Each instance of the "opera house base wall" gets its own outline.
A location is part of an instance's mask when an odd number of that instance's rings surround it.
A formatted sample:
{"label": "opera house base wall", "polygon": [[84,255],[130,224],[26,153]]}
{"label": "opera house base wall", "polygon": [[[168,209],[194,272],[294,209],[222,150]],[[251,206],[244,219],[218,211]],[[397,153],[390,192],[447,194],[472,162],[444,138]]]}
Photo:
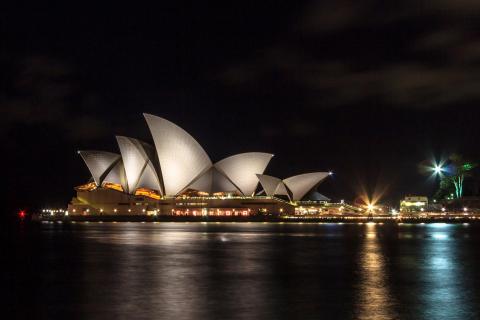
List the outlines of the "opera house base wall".
{"label": "opera house base wall", "polygon": [[98,188],[92,191],[77,191],[77,196],[72,199],[68,206],[68,214],[71,216],[147,216],[206,217],[249,217],[261,215],[291,215],[295,214],[295,207],[292,203],[273,197],[265,197],[261,196],[249,197],[239,196],[217,197],[210,196],[200,197],[191,197],[183,196],[154,199],[146,196],[137,196],[106,188]]}

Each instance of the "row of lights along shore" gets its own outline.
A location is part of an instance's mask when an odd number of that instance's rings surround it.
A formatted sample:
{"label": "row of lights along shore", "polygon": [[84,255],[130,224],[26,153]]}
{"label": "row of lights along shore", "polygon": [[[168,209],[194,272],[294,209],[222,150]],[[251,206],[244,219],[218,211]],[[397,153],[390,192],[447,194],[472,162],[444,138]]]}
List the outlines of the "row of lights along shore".
{"label": "row of lights along shore", "polygon": [[[42,213],[47,214],[54,215],[59,214],[63,214],[67,216],[69,215],[69,211],[68,210],[60,209],[42,209]],[[152,214],[157,215],[158,211],[156,210],[154,210]],[[86,209],[85,211],[86,213],[90,213],[90,209]],[[113,212],[116,213],[119,211],[115,208],[114,210],[113,208]],[[104,211],[102,208],[98,211],[101,213],[105,212]],[[130,209],[126,210],[130,213],[133,211]],[[145,213],[146,211],[146,209],[142,209],[142,212]],[[77,210],[73,209],[73,213],[77,212],[75,211]]]}
{"label": "row of lights along shore", "polygon": [[68,216],[69,213],[68,210],[60,209],[44,209],[43,208],[42,213],[47,214],[54,215],[59,214],[63,214]]}

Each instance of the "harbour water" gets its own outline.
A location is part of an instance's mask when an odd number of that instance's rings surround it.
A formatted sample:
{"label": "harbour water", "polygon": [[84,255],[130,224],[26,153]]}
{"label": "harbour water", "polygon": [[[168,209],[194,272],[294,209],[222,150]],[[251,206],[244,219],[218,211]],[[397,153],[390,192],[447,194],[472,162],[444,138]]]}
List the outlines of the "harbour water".
{"label": "harbour water", "polygon": [[8,250],[2,257],[3,301],[10,316],[29,319],[342,319],[480,319],[480,224],[424,224],[258,223],[44,223],[38,225],[22,226],[2,236]]}

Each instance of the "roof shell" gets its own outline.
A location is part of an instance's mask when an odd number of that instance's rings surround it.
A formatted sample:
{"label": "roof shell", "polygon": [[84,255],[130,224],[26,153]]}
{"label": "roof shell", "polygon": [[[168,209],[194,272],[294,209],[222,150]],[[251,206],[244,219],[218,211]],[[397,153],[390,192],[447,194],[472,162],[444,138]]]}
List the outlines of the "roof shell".
{"label": "roof shell", "polygon": [[117,184],[122,186],[123,190],[127,190],[127,182],[124,165],[122,160],[120,158],[120,160],[116,162],[114,166],[111,167],[108,171],[105,177],[102,182],[102,184],[106,183],[110,183]]}
{"label": "roof shell", "polygon": [[259,180],[256,174],[263,174],[268,164],[273,156],[273,154],[258,152],[250,152],[233,155],[218,162],[214,165],[217,170],[225,175],[239,190],[244,195],[249,196],[253,195],[257,187]]}
{"label": "roof shell", "polygon": [[241,191],[222,173],[220,172],[213,166],[200,176],[191,184],[186,188],[210,193],[221,192],[235,192],[241,195]]}
{"label": "roof shell", "polygon": [[277,189],[278,185],[282,183],[282,180],[279,178],[267,175],[260,174],[256,174],[257,177],[259,181],[267,196],[274,196]]}
{"label": "roof shell", "polygon": [[104,151],[92,150],[88,150],[84,151],[78,151],[88,168],[97,186],[101,186],[104,178],[105,178],[109,171],[122,157],[118,154]]}
{"label": "roof shell", "polygon": [[283,180],[284,183],[292,193],[292,197],[294,201],[301,200],[305,195],[307,193],[316,186],[330,174],[327,172],[313,172],[311,173],[307,173],[294,176],[288,178]]}
{"label": "roof shell", "polygon": [[135,190],[141,187],[145,187],[150,189],[157,190],[162,193],[160,181],[155,169],[151,158],[152,156],[151,146],[137,139],[121,136],[116,136],[117,140],[124,164],[128,187],[126,191],[133,194]]}
{"label": "roof shell", "polygon": [[169,121],[160,117],[148,114],[144,114],[146,120],[152,135],[157,153],[164,185],[164,194],[172,196],[176,195],[189,185],[195,179],[213,164],[207,154],[201,146],[193,137],[180,127]]}

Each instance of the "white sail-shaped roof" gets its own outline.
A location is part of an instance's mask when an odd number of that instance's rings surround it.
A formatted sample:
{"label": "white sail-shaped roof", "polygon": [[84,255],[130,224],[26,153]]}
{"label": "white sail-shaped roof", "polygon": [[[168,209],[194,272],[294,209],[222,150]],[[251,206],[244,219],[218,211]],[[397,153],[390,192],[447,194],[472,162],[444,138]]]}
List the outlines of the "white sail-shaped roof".
{"label": "white sail-shaped roof", "polygon": [[215,168],[226,176],[244,195],[249,196],[253,195],[258,184],[257,174],[262,174],[273,156],[273,154],[257,152],[250,152],[248,153],[244,153],[233,155],[214,164]]}
{"label": "white sail-shaped roof", "polygon": [[288,189],[284,183],[283,181],[280,183],[279,183],[274,193],[276,195],[282,195],[287,196],[289,200],[292,200],[292,194]]}
{"label": "white sail-shaped roof", "polygon": [[127,189],[127,181],[124,166],[122,161],[120,158],[112,168],[108,170],[108,172],[102,182],[102,184],[105,183],[110,183],[117,184],[121,185],[124,191],[128,190]]}
{"label": "white sail-shaped roof", "polygon": [[283,180],[284,183],[292,193],[292,197],[294,201],[301,200],[305,195],[307,193],[330,174],[327,172],[312,172],[314,173],[309,173],[293,176],[289,178]]}
{"label": "white sail-shaped roof", "polygon": [[146,120],[152,135],[157,153],[161,171],[166,195],[176,195],[192,182],[196,177],[202,173],[212,165],[211,161],[207,154],[196,140],[184,130],[171,122],[165,119],[149,114],[144,114]]}
{"label": "white sail-shaped roof", "polygon": [[[160,181],[154,167],[151,158],[151,151],[146,149],[152,148],[142,141],[132,138],[121,136],[116,136],[125,169],[127,180],[127,192],[134,193],[137,188],[142,187],[147,187],[151,189],[161,191]],[[139,184],[142,177],[142,185]]]}
{"label": "white sail-shaped roof", "polygon": [[233,184],[225,175],[218,171],[215,167],[212,167],[196,179],[193,183],[189,185],[186,189],[192,189],[206,192],[210,193],[221,192],[235,192],[241,195],[241,192],[238,187]]}
{"label": "white sail-shaped roof", "polygon": [[215,168],[213,168],[212,171],[212,193],[219,192],[235,192],[239,194],[241,194],[242,193],[236,185],[232,183],[232,181],[228,179],[225,175],[220,172]]}
{"label": "white sail-shaped roof", "polygon": [[143,188],[160,191],[158,192],[163,195],[158,177],[154,167],[151,162],[148,162],[143,171],[139,179],[137,184],[136,189]]}
{"label": "white sail-shaped roof", "polygon": [[330,201],[331,199],[322,194],[317,191],[313,191],[313,190],[309,192],[304,198],[305,199],[312,201]]}
{"label": "white sail-shaped roof", "polygon": [[88,151],[78,151],[88,168],[97,186],[100,186],[108,172],[121,158],[119,154],[103,151],[90,150]]}
{"label": "white sail-shaped roof", "polygon": [[278,185],[282,183],[282,180],[276,177],[260,174],[256,174],[257,177],[267,196],[274,196],[277,189]]}
{"label": "white sail-shaped roof", "polygon": [[213,169],[215,168],[211,168],[202,174],[184,189],[191,189],[210,193],[212,192],[213,178]]}

